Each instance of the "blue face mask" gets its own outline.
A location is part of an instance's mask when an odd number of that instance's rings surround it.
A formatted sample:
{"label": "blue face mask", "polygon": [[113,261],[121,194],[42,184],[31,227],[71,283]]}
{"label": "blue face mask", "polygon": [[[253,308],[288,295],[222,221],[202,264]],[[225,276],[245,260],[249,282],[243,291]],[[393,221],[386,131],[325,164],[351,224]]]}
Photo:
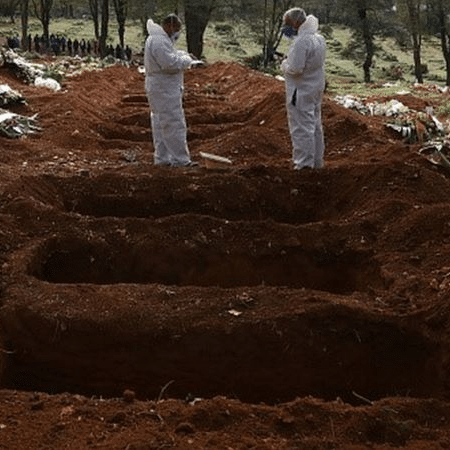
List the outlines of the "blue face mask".
{"label": "blue face mask", "polygon": [[293,27],[290,25],[284,24],[281,29],[281,34],[288,39],[293,39],[297,34],[297,30]]}

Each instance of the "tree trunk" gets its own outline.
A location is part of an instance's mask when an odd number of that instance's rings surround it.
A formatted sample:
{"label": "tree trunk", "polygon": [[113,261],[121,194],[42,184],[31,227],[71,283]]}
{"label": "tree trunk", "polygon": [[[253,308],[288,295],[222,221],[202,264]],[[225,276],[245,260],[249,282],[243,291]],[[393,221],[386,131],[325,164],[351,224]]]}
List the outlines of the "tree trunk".
{"label": "tree trunk", "polygon": [[364,76],[364,80],[367,84],[371,82],[371,69],[373,60],[374,52],[373,36],[371,32],[370,27],[369,21],[367,15],[367,7],[363,5],[358,11],[359,18],[362,20],[362,32],[366,53],[365,60],[363,64]]}
{"label": "tree trunk", "polygon": [[101,13],[102,17],[101,18],[101,32],[99,40],[99,44],[100,54],[102,58],[106,56],[106,42],[108,33],[109,13],[109,0],[102,0]]}
{"label": "tree trunk", "polygon": [[28,46],[28,28],[29,6],[29,0],[21,0],[21,23],[22,45],[22,50],[26,50]]}
{"label": "tree trunk", "polygon": [[268,29],[267,38],[265,42],[265,47],[264,60],[263,64],[266,68],[272,58],[273,53],[275,49],[274,47],[275,43],[274,41],[275,37],[275,21],[277,5],[277,0],[273,0],[272,4],[272,8],[271,17]]}
{"label": "tree trunk", "polygon": [[440,0],[438,7],[439,20],[441,41],[441,45],[442,51],[446,64],[446,86],[450,86],[450,33],[447,33],[446,20],[446,16],[443,4],[443,0]]}
{"label": "tree trunk", "polygon": [[446,64],[446,86],[450,86],[450,32],[447,36],[447,41],[445,58]]}
{"label": "tree trunk", "polygon": [[49,37],[49,31],[50,13],[52,1],[48,2],[43,1],[42,21],[44,38],[48,39]]}
{"label": "tree trunk", "polygon": [[118,30],[120,46],[124,48],[125,23],[127,14],[127,3],[126,5],[127,0],[114,0],[114,7],[118,24]]}
{"label": "tree trunk", "polygon": [[263,51],[264,65],[267,57],[267,16],[268,4],[268,0],[265,0],[264,3],[263,23]]}
{"label": "tree trunk", "polygon": [[215,1],[213,0],[204,1],[198,0],[185,0],[185,11],[186,33],[188,52],[192,54],[197,58],[201,58],[203,51],[203,35],[211,15],[212,9],[213,11]]}
{"label": "tree trunk", "polygon": [[124,48],[124,42],[125,24],[125,18],[122,23],[122,21],[121,20],[118,24],[118,30],[120,46],[123,48]]}
{"label": "tree trunk", "polygon": [[420,21],[420,2],[414,4],[414,0],[407,0],[407,6],[409,18],[411,29],[411,34],[413,45],[413,54],[415,71],[415,75],[418,83],[423,83],[423,79],[421,63],[421,44]]}
{"label": "tree trunk", "polygon": [[89,0],[89,6],[94,26],[94,29],[95,39],[98,40],[100,35],[99,30],[99,7],[98,0]]}
{"label": "tree trunk", "polygon": [[34,11],[36,16],[40,21],[42,25],[43,29],[43,37],[47,43],[49,39],[49,25],[51,12],[53,4],[53,0],[38,0],[37,2],[33,0]]}
{"label": "tree trunk", "polygon": [[414,59],[415,75],[418,83],[423,83],[423,77],[421,63],[421,51],[420,38],[417,33],[413,33],[412,37],[413,41],[413,53]]}

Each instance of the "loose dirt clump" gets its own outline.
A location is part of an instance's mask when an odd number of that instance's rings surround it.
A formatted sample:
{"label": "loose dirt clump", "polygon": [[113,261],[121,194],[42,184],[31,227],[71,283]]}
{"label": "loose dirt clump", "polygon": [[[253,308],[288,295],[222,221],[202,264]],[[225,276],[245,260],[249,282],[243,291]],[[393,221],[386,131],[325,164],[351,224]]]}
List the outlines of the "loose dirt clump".
{"label": "loose dirt clump", "polygon": [[[0,138],[0,252],[1,274],[0,309],[0,448],[11,449],[213,449],[450,448],[450,347],[448,302],[450,291],[450,175],[418,154],[419,144],[409,144],[387,127],[382,117],[367,117],[341,107],[326,95],[322,113],[326,140],[326,168],[307,172],[292,170],[290,139],[286,119],[283,82],[233,63],[218,63],[185,73],[185,106],[190,151],[199,168],[160,168],[152,165],[151,130],[142,74],[135,68],[117,66],[67,77],[58,93],[24,84],[5,67],[0,67],[0,81],[23,93],[28,103],[14,106],[14,113],[36,116],[42,131],[15,139]],[[231,159],[229,168],[208,168],[200,155],[206,152]],[[419,107],[431,106],[412,95],[401,102]]]}

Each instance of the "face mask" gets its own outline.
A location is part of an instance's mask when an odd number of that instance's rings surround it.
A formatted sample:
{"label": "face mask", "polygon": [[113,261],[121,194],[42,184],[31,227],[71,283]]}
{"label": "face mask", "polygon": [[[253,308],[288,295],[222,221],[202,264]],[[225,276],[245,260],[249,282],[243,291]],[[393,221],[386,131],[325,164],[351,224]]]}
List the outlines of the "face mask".
{"label": "face mask", "polygon": [[173,43],[175,43],[178,39],[180,35],[180,32],[179,31],[171,33],[170,38]]}
{"label": "face mask", "polygon": [[284,37],[288,39],[293,39],[297,34],[297,30],[293,27],[290,25],[285,24],[281,29],[281,33],[283,36]]}

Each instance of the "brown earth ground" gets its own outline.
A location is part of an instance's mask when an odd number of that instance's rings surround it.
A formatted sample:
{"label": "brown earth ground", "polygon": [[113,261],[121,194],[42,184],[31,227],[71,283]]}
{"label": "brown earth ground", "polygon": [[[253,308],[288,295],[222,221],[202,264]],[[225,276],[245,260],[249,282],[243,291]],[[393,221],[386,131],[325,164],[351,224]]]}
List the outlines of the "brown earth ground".
{"label": "brown earth ground", "polygon": [[[193,170],[153,167],[148,107],[143,89],[143,77],[136,68],[116,66],[67,78],[59,93],[20,82],[7,67],[0,67],[0,80],[25,95],[28,103],[11,109],[26,116],[37,114],[42,131],[19,139],[0,138],[0,334],[1,338],[0,449],[256,449],[433,449],[450,448],[450,174],[418,154],[419,145],[405,143],[377,117],[365,117],[335,104],[327,94],[322,110],[326,139],[326,168],[314,172],[292,171],[282,82],[233,63],[218,63],[186,73],[185,105],[190,151],[201,167]],[[225,156],[234,162],[229,168],[207,168],[200,151]],[[411,94],[397,97],[405,104],[422,112],[431,103]]]}

